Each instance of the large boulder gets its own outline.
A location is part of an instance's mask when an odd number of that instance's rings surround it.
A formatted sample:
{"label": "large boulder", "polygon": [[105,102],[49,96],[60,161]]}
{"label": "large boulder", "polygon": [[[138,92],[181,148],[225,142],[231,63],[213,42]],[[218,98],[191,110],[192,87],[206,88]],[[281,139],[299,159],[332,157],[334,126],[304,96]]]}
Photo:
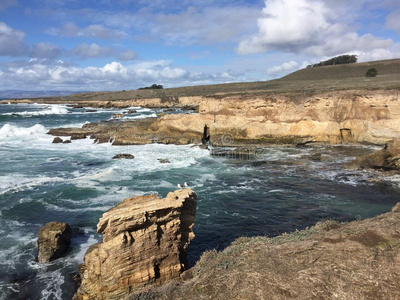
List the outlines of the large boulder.
{"label": "large boulder", "polygon": [[60,257],[67,251],[69,246],[72,234],[72,231],[69,225],[65,223],[55,222],[51,222],[44,225],[46,226],[40,228],[38,235],[38,262],[43,263],[47,263]]}
{"label": "large boulder", "polygon": [[385,145],[383,149],[369,155],[361,157],[350,163],[347,166],[351,168],[366,169],[375,169],[388,171],[395,170],[400,170],[400,140],[396,140],[389,142]]}
{"label": "large boulder", "polygon": [[63,141],[60,137],[56,137],[54,138],[52,143],[56,144],[59,143],[63,143]]}
{"label": "large boulder", "polygon": [[134,293],[145,286],[161,284],[179,276],[188,266],[186,255],[186,251],[189,244],[194,237],[193,228],[196,210],[196,195],[191,189],[182,189],[169,193],[163,200],[154,195],[139,196],[127,199],[105,213],[100,220],[97,226],[97,232],[103,235],[103,242],[94,245],[89,248],[85,256],[84,263],[80,268],[82,283],[74,297],[75,300],[104,299],[127,299]]}

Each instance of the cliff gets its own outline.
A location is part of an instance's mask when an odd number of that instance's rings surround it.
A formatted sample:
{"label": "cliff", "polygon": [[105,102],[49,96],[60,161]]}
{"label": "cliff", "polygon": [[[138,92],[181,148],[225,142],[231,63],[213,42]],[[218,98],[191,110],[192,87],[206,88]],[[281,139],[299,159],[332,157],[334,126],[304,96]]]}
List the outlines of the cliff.
{"label": "cliff", "polygon": [[104,299],[126,299],[131,294],[140,289],[150,285],[159,285],[177,277],[187,268],[186,251],[190,241],[194,238],[193,229],[196,207],[196,195],[191,189],[181,189],[168,194],[166,198],[161,199],[154,195],[140,196],[127,199],[105,213],[100,220],[97,226],[97,231],[103,235],[103,242],[90,247],[85,255],[84,264],[80,266],[82,281],[80,286],[74,297],[75,300]]}
{"label": "cliff", "polygon": [[400,204],[396,204],[392,211],[374,218],[346,223],[337,223],[333,221],[325,221],[305,230],[272,238],[264,237],[240,238],[222,252],[210,251],[204,253],[196,265],[184,279],[134,296],[130,299],[161,299],[165,300],[215,299],[400,299],[400,291],[398,284],[400,277],[398,270],[400,263]]}
{"label": "cliff", "polygon": [[112,122],[89,124],[80,129],[57,129],[49,132],[56,136],[70,135],[76,133],[85,133],[100,141],[114,140],[114,145],[144,144],[153,142],[181,144],[197,143],[201,141],[205,125],[208,127],[211,145],[230,146],[248,144],[286,144],[327,143],[332,144],[355,143],[362,143],[383,144],[393,139],[400,138],[400,101],[397,89],[386,91],[351,91],[331,92],[294,99],[282,95],[268,96],[243,96],[201,97],[178,99],[179,106],[198,105],[199,113],[195,114],[180,114],[166,115],[156,119],[139,120],[132,122]]}

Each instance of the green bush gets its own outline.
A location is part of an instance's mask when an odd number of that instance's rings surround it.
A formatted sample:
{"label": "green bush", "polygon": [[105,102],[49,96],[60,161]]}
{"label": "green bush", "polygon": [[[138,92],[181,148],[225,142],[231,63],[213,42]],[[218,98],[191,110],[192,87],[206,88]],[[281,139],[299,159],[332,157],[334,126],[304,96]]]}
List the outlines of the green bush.
{"label": "green bush", "polygon": [[374,68],[369,69],[366,73],[366,77],[376,77],[378,73],[376,69]]}

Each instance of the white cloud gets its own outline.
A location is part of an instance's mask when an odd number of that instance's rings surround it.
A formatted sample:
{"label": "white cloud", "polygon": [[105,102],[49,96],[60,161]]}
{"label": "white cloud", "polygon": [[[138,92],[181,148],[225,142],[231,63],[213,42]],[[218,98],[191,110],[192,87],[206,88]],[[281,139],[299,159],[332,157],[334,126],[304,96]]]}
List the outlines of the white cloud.
{"label": "white cloud", "polygon": [[125,37],[128,35],[124,31],[118,30],[110,29],[100,24],[89,25],[89,26],[82,28],[73,23],[66,23],[60,28],[52,28],[47,31],[48,34],[66,37],[85,37],[89,38],[106,39],[104,40],[111,39],[111,40],[120,39]]}
{"label": "white cloud", "polygon": [[259,53],[274,50],[296,53],[300,53],[318,57],[339,55],[339,54],[360,52],[365,53],[381,50],[389,50],[395,43],[389,39],[380,39],[370,34],[360,35],[350,29],[348,25],[341,23],[340,19],[339,8],[335,11],[329,1],[328,3],[320,0],[267,0],[261,16],[258,20],[258,33],[255,34],[240,42],[237,51],[241,55]]}
{"label": "white cloud", "polygon": [[113,54],[113,50],[110,48],[106,47],[102,47],[97,44],[94,43],[90,44],[83,43],[83,44],[78,45],[72,49],[69,53],[72,55],[77,56],[84,59],[93,58],[104,57],[109,56]]}
{"label": "white cloud", "polygon": [[398,11],[394,11],[388,15],[387,19],[386,24],[387,27],[394,30],[400,35],[400,10],[396,10]]}
{"label": "white cloud", "polygon": [[159,61],[143,62],[127,65],[117,62],[112,62],[100,67],[89,66],[89,67],[79,67],[66,64],[61,61],[51,64],[44,60],[32,59],[28,62],[14,62],[0,72],[0,89],[19,89],[22,87],[29,90],[79,90],[83,87],[87,90],[111,90],[132,89],[157,83],[168,87],[175,86],[206,84],[218,82],[227,82],[238,81],[238,75],[230,72],[220,72],[212,74],[199,72],[194,73],[179,67],[172,66],[172,62],[163,60]]}
{"label": "white cloud", "polygon": [[57,45],[50,43],[39,43],[34,45],[32,51],[31,56],[37,58],[50,59],[54,59],[60,56],[61,55],[61,51]]}
{"label": "white cloud", "polygon": [[286,62],[281,65],[272,67],[267,70],[267,74],[273,76],[282,75],[283,73],[287,73],[294,70],[299,69],[299,65],[298,62],[294,61],[288,61],[290,62]]}
{"label": "white cloud", "polygon": [[124,61],[131,61],[136,59],[137,57],[137,53],[135,51],[131,50],[124,50],[126,51],[121,51],[118,56],[118,59]]}
{"label": "white cloud", "polygon": [[25,33],[21,31],[12,28],[8,26],[4,23],[0,21],[0,56],[22,56],[27,55],[29,51],[29,47],[24,42]]}

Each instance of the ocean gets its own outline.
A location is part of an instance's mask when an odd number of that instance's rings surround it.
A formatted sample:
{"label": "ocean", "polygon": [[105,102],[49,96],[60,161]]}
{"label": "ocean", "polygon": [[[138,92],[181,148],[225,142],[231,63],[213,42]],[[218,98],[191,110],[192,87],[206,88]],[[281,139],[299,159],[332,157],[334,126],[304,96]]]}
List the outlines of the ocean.
{"label": "ocean", "polygon": [[[83,109],[74,109],[61,105],[0,105],[0,299],[71,299],[76,287],[71,274],[75,272],[89,246],[102,240],[95,230],[98,220],[104,212],[126,198],[141,194],[156,193],[163,198],[169,192],[175,190],[178,183],[187,182],[198,195],[197,213],[194,231],[196,236],[189,248],[189,259],[192,266],[206,249],[221,250],[238,237],[264,235],[272,237],[283,233],[305,228],[325,219],[347,221],[372,217],[390,210],[398,202],[400,177],[387,177],[382,181],[376,181],[379,175],[367,172],[345,170],[342,165],[360,155],[367,154],[379,149],[371,146],[331,146],[310,148],[272,147],[259,152],[256,157],[212,156],[210,152],[191,145],[182,146],[154,144],[150,145],[115,147],[108,144],[95,144],[89,139],[74,141],[70,144],[52,144],[53,137],[46,134],[50,128],[81,126],[86,123],[110,119],[113,113],[119,113],[124,110],[101,109],[93,113],[85,113]],[[74,235],[70,251],[65,257],[48,264],[38,264],[35,260],[37,249],[36,241],[39,227],[50,221],[66,222],[73,227]],[[132,108],[138,111],[131,119],[155,116],[163,109]],[[135,155],[135,160],[112,160],[113,156],[120,153],[129,153]],[[171,164],[161,164],[157,159],[168,159]]]}

